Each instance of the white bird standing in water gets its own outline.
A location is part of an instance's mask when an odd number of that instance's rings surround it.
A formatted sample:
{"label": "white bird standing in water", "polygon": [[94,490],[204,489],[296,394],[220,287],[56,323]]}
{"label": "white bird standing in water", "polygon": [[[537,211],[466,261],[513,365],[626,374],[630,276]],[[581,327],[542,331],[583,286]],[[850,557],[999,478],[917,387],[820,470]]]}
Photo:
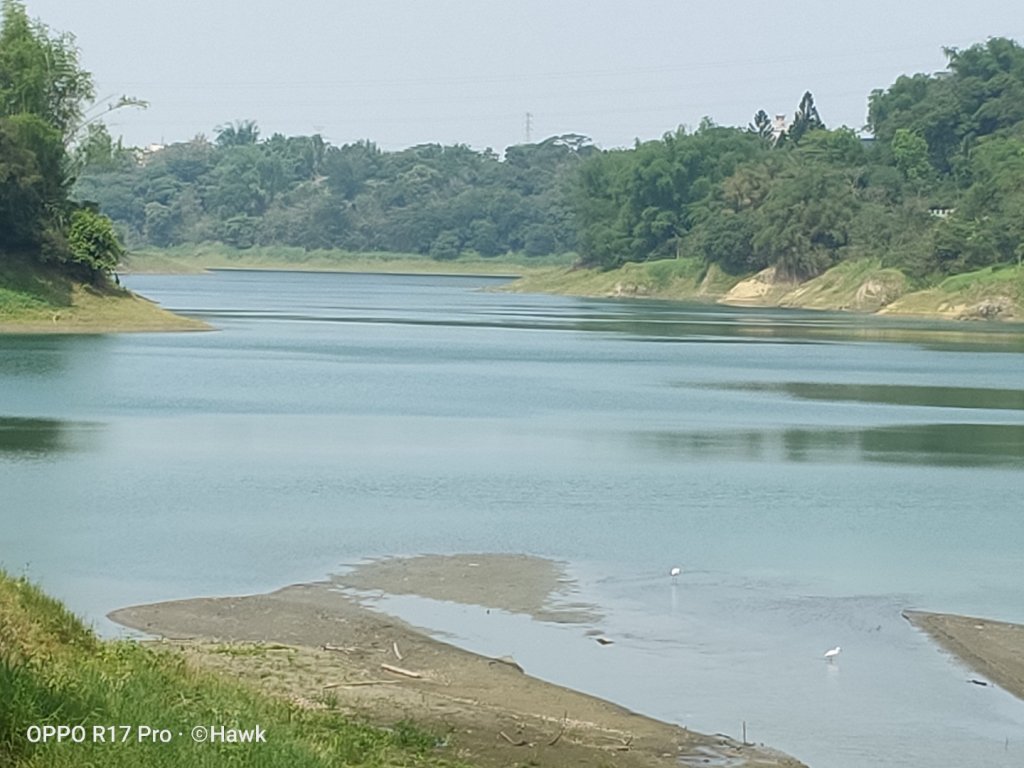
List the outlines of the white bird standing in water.
{"label": "white bird standing in water", "polygon": [[824,653],[823,657],[830,663],[832,663],[836,657],[840,654],[841,650],[841,646],[835,646],[837,647],[828,650]]}
{"label": "white bird standing in water", "polygon": [[670,571],[670,575],[674,580],[678,580],[677,579],[681,572],[681,568],[677,566],[676,567],[672,567]]}

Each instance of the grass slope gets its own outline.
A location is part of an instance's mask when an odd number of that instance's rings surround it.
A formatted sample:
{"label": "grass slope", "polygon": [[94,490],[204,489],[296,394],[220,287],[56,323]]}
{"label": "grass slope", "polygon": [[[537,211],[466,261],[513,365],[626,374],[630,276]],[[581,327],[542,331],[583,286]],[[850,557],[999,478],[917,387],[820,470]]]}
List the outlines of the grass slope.
{"label": "grass slope", "polygon": [[40,266],[27,259],[0,254],[0,333],[98,333],[136,331],[168,331],[203,330],[209,327],[200,321],[175,315],[128,291],[111,286],[99,287],[75,283],[55,270]]}
{"label": "grass slope", "polygon": [[948,277],[936,286],[905,295],[885,308],[884,313],[915,315],[938,316],[959,319],[994,319],[1024,321],[1024,266],[994,266],[977,271]]}
{"label": "grass slope", "polygon": [[[314,709],[260,694],[229,677],[191,667],[181,655],[125,641],[101,642],[60,604],[23,579],[12,578],[0,570],[0,766],[7,768],[58,768],[93,765],[108,768],[168,768],[240,765],[271,768],[319,768],[329,766],[401,767],[436,767],[461,765],[444,757],[437,738],[402,721],[387,729],[366,726],[327,709]],[[258,724],[266,733],[266,743],[195,743],[190,730],[199,725],[253,730]],[[86,739],[80,743],[64,742],[31,743],[27,730],[32,726],[83,726]],[[94,726],[133,725],[132,732],[115,731],[117,743],[102,742],[96,742]],[[139,725],[170,731],[169,743],[137,738]]]}
{"label": "grass slope", "polygon": [[786,294],[779,302],[779,306],[815,309],[835,309],[874,312],[886,306],[907,292],[910,282],[906,275],[896,269],[882,267],[880,260],[866,259],[842,262],[819,276],[800,285]]}

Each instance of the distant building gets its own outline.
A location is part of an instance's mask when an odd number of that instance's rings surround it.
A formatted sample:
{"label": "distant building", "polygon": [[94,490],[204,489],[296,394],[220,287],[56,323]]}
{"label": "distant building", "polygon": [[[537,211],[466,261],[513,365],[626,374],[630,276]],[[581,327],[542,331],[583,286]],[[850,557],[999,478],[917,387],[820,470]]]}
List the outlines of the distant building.
{"label": "distant building", "polygon": [[134,155],[136,163],[140,165],[146,165],[152,158],[156,154],[166,148],[166,144],[156,143],[152,143],[142,148],[134,148],[132,151]]}
{"label": "distant building", "polygon": [[772,143],[778,143],[783,135],[785,134],[788,127],[786,117],[783,113],[775,116],[772,125]]}

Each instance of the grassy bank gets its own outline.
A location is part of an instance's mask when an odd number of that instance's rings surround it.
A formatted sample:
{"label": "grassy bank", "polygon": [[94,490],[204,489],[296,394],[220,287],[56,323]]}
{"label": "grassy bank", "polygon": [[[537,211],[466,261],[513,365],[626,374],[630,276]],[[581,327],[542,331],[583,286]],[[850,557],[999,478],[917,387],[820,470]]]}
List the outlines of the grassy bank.
{"label": "grassy bank", "polygon": [[264,269],[400,273],[506,275],[522,275],[553,267],[567,267],[575,258],[573,254],[539,257],[528,257],[517,253],[494,258],[465,255],[453,260],[440,261],[418,254],[383,252],[350,252],[338,250],[308,250],[285,247],[256,247],[242,250],[217,244],[205,244],[197,246],[182,246],[166,249],[144,249],[130,254],[125,260],[126,271],[140,273],[180,274],[200,272],[206,269]]}
{"label": "grassy bank", "polygon": [[162,309],[155,304],[120,288],[109,286],[100,287],[77,283],[56,271],[33,263],[29,260],[0,254],[0,333],[88,333],[201,330],[209,327],[200,321],[179,316]]}
{"label": "grassy bank", "polygon": [[769,306],[967,319],[1024,320],[1024,268],[1016,266],[994,267],[953,276],[931,285],[917,286],[906,274],[870,259],[843,262],[816,278],[801,283],[779,278],[772,269],[745,276],[731,276],[696,259],[683,258],[641,263],[629,263],[612,270],[580,269],[556,267],[534,271],[517,281],[510,289],[521,292],[540,292],[593,297],[640,297],[673,300],[710,301],[747,306]]}
{"label": "grassy bank", "polygon": [[997,266],[949,277],[936,285],[906,295],[898,299],[884,309],[885,313],[914,315],[939,316],[960,319],[994,319],[1024,321],[1024,266]]}
{"label": "grassy bank", "polygon": [[[290,768],[357,765],[372,768],[387,766],[461,766],[443,754],[438,738],[402,721],[389,728],[375,728],[355,722],[327,709],[305,706],[257,693],[229,677],[191,667],[182,655],[125,641],[101,642],[60,604],[23,579],[14,579],[0,570],[0,766],[15,768],[62,768],[66,766],[100,765],[113,768],[245,765]],[[190,734],[195,726],[223,726],[228,729],[253,730],[258,724],[265,733],[265,743],[196,743]],[[71,734],[61,742],[31,743],[39,735],[30,726],[81,726],[84,739],[74,744]],[[147,734],[140,740],[139,726],[148,726],[161,735]],[[129,729],[110,730],[109,726],[133,726]],[[97,742],[101,732],[106,742]]]}

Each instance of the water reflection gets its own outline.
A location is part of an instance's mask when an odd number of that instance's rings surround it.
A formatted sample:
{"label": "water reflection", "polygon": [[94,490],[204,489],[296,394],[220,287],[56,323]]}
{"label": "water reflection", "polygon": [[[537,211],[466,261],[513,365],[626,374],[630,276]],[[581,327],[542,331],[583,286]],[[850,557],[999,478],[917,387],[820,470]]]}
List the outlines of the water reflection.
{"label": "water reflection", "polygon": [[132,287],[163,302],[167,307],[220,324],[264,320],[287,323],[315,323],[575,331],[622,336],[650,342],[739,342],[762,341],[775,343],[900,342],[940,349],[960,348],[969,351],[1024,351],[1024,325],[1017,323],[979,323],[899,317],[868,316],[839,312],[725,306],[705,303],[608,298],[598,299],[500,293],[506,278],[336,273],[232,272],[171,277],[132,275]]}
{"label": "water reflection", "polygon": [[636,440],[640,447],[669,457],[703,461],[729,459],[737,461],[839,463],[875,462],[955,467],[987,467],[1024,468],[1024,425],[978,424],[945,424],[905,425],[865,428],[804,428],[726,431],[668,431],[636,433]]}
{"label": "water reflection", "polygon": [[0,377],[44,377],[59,374],[66,368],[65,345],[65,338],[60,336],[6,335],[0,334]]}
{"label": "water reflection", "polygon": [[859,315],[839,312],[733,307],[703,304],[638,300],[582,301],[575,329],[627,334],[651,341],[691,341],[712,338],[720,340],[824,343],[842,341],[910,343],[937,349],[961,349],[967,351],[1024,351],[1024,326],[1018,323],[968,324],[957,321]]}
{"label": "water reflection", "polygon": [[0,457],[7,455],[18,457],[40,457],[52,454],[88,449],[102,427],[98,424],[87,422],[78,422],[50,419],[5,417],[0,416]]}
{"label": "water reflection", "polygon": [[727,385],[721,388],[746,391],[783,393],[794,398],[829,401],[846,401],[893,405],[975,409],[1024,410],[1024,390],[1020,390],[906,385],[821,383],[807,382],[786,382],[782,383],[762,383]]}

